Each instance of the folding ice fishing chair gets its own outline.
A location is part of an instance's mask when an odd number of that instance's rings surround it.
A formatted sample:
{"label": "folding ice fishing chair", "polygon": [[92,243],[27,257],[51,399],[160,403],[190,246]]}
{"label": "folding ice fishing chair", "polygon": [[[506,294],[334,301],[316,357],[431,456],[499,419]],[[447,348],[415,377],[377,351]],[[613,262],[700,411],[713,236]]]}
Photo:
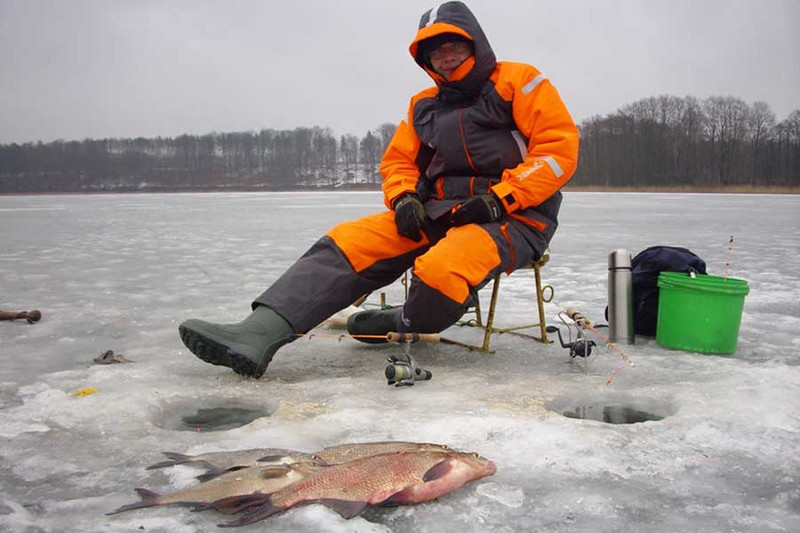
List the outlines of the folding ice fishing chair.
{"label": "folding ice fishing chair", "polygon": [[[510,327],[501,328],[493,326],[498,300],[501,274],[497,275],[493,281],[489,310],[484,324],[479,297],[471,308],[464,315],[474,314],[476,318],[458,322],[458,325],[465,326],[484,328],[483,344],[479,346],[443,338],[446,343],[455,344],[486,353],[495,353],[490,348],[491,335],[496,334],[509,333],[547,344],[553,343],[547,336],[544,304],[552,301],[554,294],[554,289],[550,284],[543,285],[541,278],[541,268],[550,261],[550,252],[548,248],[540,258],[522,267],[516,271],[534,270],[535,290],[537,302],[538,322]],[[386,293],[380,292],[380,309],[386,309],[396,307],[386,303]],[[408,270],[400,281],[404,287],[405,299],[408,295]],[[538,328],[540,333],[536,335],[521,333],[520,330]]]}
{"label": "folding ice fishing chair", "polygon": [[[516,271],[533,269],[534,273],[538,315],[538,322],[534,323],[510,327],[500,328],[494,326],[494,320],[498,300],[501,274],[497,275],[493,281],[490,303],[485,325],[483,322],[479,297],[473,307],[468,310],[466,314],[475,313],[475,318],[459,324],[464,325],[483,328],[485,330],[482,346],[459,343],[473,350],[477,350],[486,353],[495,353],[490,348],[491,335],[496,334],[509,333],[528,338],[547,344],[552,343],[547,336],[544,304],[552,301],[554,294],[554,288],[550,285],[543,285],[541,278],[541,268],[550,261],[550,252],[548,248],[541,257]],[[539,328],[539,335],[522,334],[519,330]]]}

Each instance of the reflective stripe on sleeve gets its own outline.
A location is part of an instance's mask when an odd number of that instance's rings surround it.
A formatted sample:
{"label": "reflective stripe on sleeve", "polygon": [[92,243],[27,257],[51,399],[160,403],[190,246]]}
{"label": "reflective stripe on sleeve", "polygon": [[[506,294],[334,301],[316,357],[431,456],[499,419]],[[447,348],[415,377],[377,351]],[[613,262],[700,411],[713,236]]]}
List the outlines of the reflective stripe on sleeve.
{"label": "reflective stripe on sleeve", "polygon": [[554,157],[550,156],[546,156],[541,158],[543,160],[548,163],[551,168],[555,174],[557,178],[560,178],[564,173],[562,169]]}
{"label": "reflective stripe on sleeve", "polygon": [[521,133],[517,130],[512,130],[511,133],[512,136],[516,142],[523,160],[527,157],[527,143]]}
{"label": "reflective stripe on sleeve", "polygon": [[523,94],[528,94],[534,90],[540,83],[546,79],[545,75],[540,73],[532,80],[530,82],[523,86],[522,90]]}

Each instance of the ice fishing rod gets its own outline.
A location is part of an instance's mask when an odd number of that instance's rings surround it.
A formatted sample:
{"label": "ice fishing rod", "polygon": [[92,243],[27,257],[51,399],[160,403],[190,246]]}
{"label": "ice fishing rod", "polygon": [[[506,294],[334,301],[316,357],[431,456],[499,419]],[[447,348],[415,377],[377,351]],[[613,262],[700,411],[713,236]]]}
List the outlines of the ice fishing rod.
{"label": "ice fishing rod", "polygon": [[336,334],[314,333],[304,333],[294,334],[293,336],[300,338],[304,337],[310,339],[314,337],[333,338],[340,340],[346,338],[383,340],[394,343],[414,343],[418,342],[437,343],[460,345],[465,345],[456,341],[442,337],[437,333],[416,333],[410,332],[406,333],[394,332],[389,332],[384,335],[377,334],[373,335],[365,334]]}
{"label": "ice fishing rod", "polygon": [[615,370],[606,382],[607,386],[611,384],[618,373],[622,371],[627,366],[635,367],[635,365],[619,347],[596,329],[592,324],[590,320],[573,308],[567,308],[566,312],[567,316],[573,320],[577,327],[588,330],[592,332],[612,349],[619,353],[622,358],[624,363]]}
{"label": "ice fishing rod", "polygon": [[733,249],[734,236],[731,234],[729,241],[723,278],[726,279],[728,278],[729,268],[730,268]]}
{"label": "ice fishing rod", "polygon": [[592,348],[596,346],[595,342],[584,337],[583,329],[576,327],[576,338],[573,342],[572,335],[572,327],[575,323],[571,324],[567,322],[565,313],[562,310],[557,316],[566,327],[568,334],[568,342],[564,342],[560,328],[556,326],[546,326],[547,333],[557,333],[561,347],[569,350],[569,354],[571,358],[581,357],[587,360],[592,354]]}
{"label": "ice fishing rod", "polygon": [[418,342],[457,344],[461,343],[442,338],[438,333],[389,332],[385,335],[349,334],[331,334],[317,333],[295,334],[296,337],[305,337],[310,339],[315,336],[339,339],[348,338],[382,340],[393,343],[404,343],[404,352],[400,355],[390,355],[387,360],[388,364],[384,371],[384,375],[387,380],[387,384],[402,387],[412,386],[418,381],[429,381],[432,377],[432,373],[418,365],[410,352],[410,344]]}
{"label": "ice fishing rod", "polygon": [[336,339],[340,341],[345,338],[361,339],[388,340],[386,335],[350,334],[336,334],[314,333],[299,333],[293,335],[294,337],[312,339],[313,337],[332,338]]}

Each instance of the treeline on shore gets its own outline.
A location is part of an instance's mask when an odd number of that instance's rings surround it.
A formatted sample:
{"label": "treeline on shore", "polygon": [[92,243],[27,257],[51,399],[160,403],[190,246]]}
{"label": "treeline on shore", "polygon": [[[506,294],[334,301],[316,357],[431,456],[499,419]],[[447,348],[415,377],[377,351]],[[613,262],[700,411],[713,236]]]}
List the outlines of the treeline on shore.
{"label": "treeline on shore", "polygon": [[[377,170],[382,155],[397,126],[385,122],[360,138],[354,135],[336,136],[330,128],[263,129],[257,132],[214,133],[162,138],[108,139],[0,145],[0,193],[123,191],[238,190],[285,190],[359,186],[377,188],[380,180]],[[580,122],[581,150],[578,170],[570,185],[583,188],[624,189],[718,189],[744,187],[793,189],[800,186],[800,109],[779,122],[766,102],[747,103],[736,97],[712,96],[702,101],[690,96],[682,98],[666,95],[639,100],[605,116],[595,116]]]}

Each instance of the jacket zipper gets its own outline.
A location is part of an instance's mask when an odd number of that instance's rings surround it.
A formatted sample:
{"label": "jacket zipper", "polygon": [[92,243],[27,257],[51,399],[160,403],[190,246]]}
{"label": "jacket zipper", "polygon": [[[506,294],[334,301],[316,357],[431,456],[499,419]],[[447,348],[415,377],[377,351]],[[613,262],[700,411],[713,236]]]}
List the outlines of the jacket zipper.
{"label": "jacket zipper", "polygon": [[510,213],[509,216],[521,222],[526,225],[533,227],[540,231],[544,231],[548,226],[548,224],[531,218],[525,217],[516,213]]}
{"label": "jacket zipper", "polygon": [[463,126],[463,121],[462,119],[465,109],[461,109],[458,116],[459,118],[459,126],[462,144],[463,149],[468,163],[470,167],[476,174],[480,174],[478,170],[475,166],[472,160],[467,147],[466,142]]}
{"label": "jacket zipper", "polygon": [[500,226],[500,229],[503,234],[509,245],[510,253],[510,263],[509,268],[505,271],[508,276],[513,270],[515,262],[515,250],[508,231],[508,227],[509,223],[507,222]]}
{"label": "jacket zipper", "polygon": [[436,191],[437,197],[439,200],[443,200],[445,196],[444,187],[445,176],[441,176],[437,181],[436,186]]}

